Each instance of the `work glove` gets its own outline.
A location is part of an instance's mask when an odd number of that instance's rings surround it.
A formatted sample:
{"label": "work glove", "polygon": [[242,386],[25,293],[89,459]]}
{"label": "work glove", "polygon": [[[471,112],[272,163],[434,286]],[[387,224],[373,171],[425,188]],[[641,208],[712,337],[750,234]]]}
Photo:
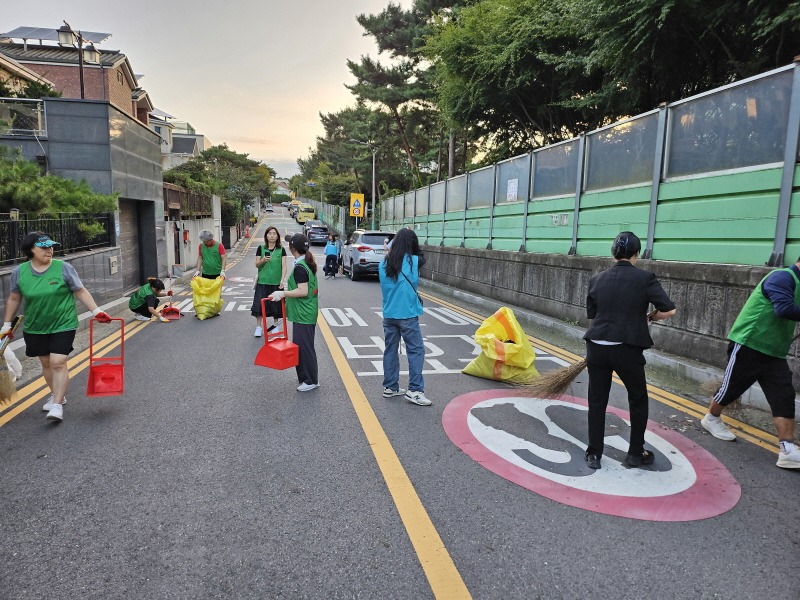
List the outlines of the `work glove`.
{"label": "work glove", "polygon": [[284,299],[285,297],[285,291],[277,290],[272,293],[267,299],[274,302],[278,302]]}
{"label": "work glove", "polygon": [[220,276],[224,278],[226,277],[226,274],[224,270],[223,269],[220,273]]}
{"label": "work glove", "polygon": [[170,322],[170,320],[162,316],[159,316],[158,319],[161,322]]}
{"label": "work glove", "polygon": [[201,272],[202,271],[198,270],[194,272],[194,277],[199,277],[201,276]]}
{"label": "work glove", "polygon": [[4,322],[0,331],[0,339],[7,337],[13,340],[12,323],[10,322]]}
{"label": "work glove", "polygon": [[170,290],[167,292],[167,296],[173,296],[173,292],[174,291]]}
{"label": "work glove", "polygon": [[93,316],[101,323],[108,323],[113,319],[108,314],[97,308],[92,311]]}

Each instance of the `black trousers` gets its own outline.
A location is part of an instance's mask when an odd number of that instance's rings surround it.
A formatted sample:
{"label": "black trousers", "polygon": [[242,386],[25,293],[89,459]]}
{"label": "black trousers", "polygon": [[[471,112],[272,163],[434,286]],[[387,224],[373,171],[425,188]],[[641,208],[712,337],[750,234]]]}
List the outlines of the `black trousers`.
{"label": "black trousers", "polygon": [[325,275],[335,275],[338,268],[338,257],[335,255],[326,255],[326,260],[324,270]]}
{"label": "black trousers", "polygon": [[299,383],[314,384],[318,384],[318,368],[317,357],[314,344],[316,324],[310,324],[292,323],[292,341],[298,346],[299,352],[299,363],[296,368],[296,371]]}
{"label": "black trousers", "polygon": [[588,421],[589,443],[587,452],[603,456],[604,445],[606,408],[608,404],[613,372],[617,373],[627,390],[631,423],[629,454],[641,454],[644,449],[644,438],[648,417],[649,403],[644,368],[646,361],[643,355],[643,348],[623,344],[615,345],[603,345],[587,340],[587,366],[589,377],[588,404],[589,404]]}

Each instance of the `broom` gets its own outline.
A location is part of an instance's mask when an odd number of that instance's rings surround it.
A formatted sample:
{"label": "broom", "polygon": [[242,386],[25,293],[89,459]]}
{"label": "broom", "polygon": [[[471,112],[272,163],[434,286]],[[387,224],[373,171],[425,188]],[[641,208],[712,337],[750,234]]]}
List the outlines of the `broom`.
{"label": "broom", "polygon": [[18,315],[13,319],[11,329],[0,343],[0,404],[10,401],[16,391],[13,375],[9,369],[5,356],[5,351],[13,339],[13,334],[22,321],[23,315]]}
{"label": "broom", "polygon": [[525,393],[531,397],[551,397],[560,395],[571,385],[574,380],[586,367],[586,358],[566,367],[550,371],[527,383],[522,384],[519,386]]}

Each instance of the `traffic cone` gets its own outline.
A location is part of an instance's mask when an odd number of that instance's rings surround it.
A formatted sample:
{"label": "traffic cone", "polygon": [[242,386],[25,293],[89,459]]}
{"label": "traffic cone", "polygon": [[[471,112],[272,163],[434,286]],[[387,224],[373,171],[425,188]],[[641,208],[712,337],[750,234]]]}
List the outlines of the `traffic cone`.
{"label": "traffic cone", "polygon": [[250,232],[250,228],[248,227],[246,227],[245,234],[244,238],[249,238],[251,237]]}

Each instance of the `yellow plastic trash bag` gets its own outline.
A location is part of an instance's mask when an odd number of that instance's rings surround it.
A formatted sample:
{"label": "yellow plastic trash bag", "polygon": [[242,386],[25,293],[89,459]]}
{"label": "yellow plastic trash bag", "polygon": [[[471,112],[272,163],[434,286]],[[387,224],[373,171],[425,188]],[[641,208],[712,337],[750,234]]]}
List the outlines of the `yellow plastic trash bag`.
{"label": "yellow plastic trash bag", "polygon": [[485,320],[475,332],[474,340],[482,349],[481,353],[461,371],[466,374],[493,380],[517,383],[525,383],[539,376],[534,364],[535,353],[525,333],[510,308],[502,307],[496,313]]}
{"label": "yellow plastic trash bag", "polygon": [[221,297],[222,289],[224,282],[224,278],[220,277],[212,280],[200,277],[194,277],[191,281],[191,287],[193,291],[193,304],[196,315],[201,321],[214,316],[220,312],[224,302]]}

